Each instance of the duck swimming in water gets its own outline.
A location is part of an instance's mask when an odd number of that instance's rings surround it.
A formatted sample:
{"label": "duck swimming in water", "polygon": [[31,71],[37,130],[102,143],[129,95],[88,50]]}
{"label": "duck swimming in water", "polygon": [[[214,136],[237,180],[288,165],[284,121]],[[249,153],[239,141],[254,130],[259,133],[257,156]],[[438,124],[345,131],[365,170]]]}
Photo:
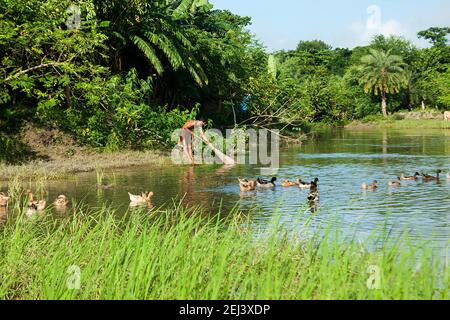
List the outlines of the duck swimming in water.
{"label": "duck swimming in water", "polygon": [[258,187],[267,189],[272,188],[273,188],[277,185],[274,183],[278,180],[277,179],[276,177],[273,177],[270,181],[259,178],[256,181]]}
{"label": "duck swimming in water", "polygon": [[147,204],[151,203],[151,200],[154,194],[153,192],[144,192],[140,194],[142,195],[134,195],[129,192],[128,193],[131,205]]}
{"label": "duck swimming in water", "polygon": [[405,181],[414,181],[418,180],[418,178],[420,175],[420,173],[416,172],[414,176],[404,176],[404,175],[403,173],[400,177],[400,180]]}
{"label": "duck swimming in water", "polygon": [[282,187],[290,187],[299,186],[299,180],[301,179],[298,179],[297,182],[295,182],[287,180],[283,180],[281,184]]}
{"label": "duck swimming in water", "polygon": [[45,201],[47,200],[34,200],[34,196],[32,192],[28,190],[28,207],[31,208],[35,209],[38,211],[43,211],[45,208],[47,202]]}
{"label": "duck swimming in water", "polygon": [[394,181],[389,181],[388,184],[389,187],[400,187],[401,185],[401,177],[398,177],[398,179]]}
{"label": "duck swimming in water", "polygon": [[317,182],[313,181],[310,184],[310,191],[307,198],[310,208],[312,213],[315,213],[317,211],[319,202],[320,200],[320,195],[318,189]]}
{"label": "duck swimming in water", "polygon": [[369,184],[363,183],[361,187],[363,188],[361,189],[368,190],[374,190],[378,188],[378,181],[376,180],[371,184]]}
{"label": "duck swimming in water", "polygon": [[55,201],[53,203],[55,207],[59,207],[60,208],[65,207],[67,206],[69,201],[67,197],[68,196],[63,195],[59,195]]}
{"label": "duck swimming in water", "polygon": [[307,198],[310,204],[312,203],[317,204],[320,200],[320,195],[317,189],[313,191],[310,191]]}
{"label": "duck swimming in water", "polygon": [[28,192],[28,204],[26,214],[27,216],[31,216],[35,213],[40,211],[44,211],[45,208],[47,203],[46,200],[34,200],[34,196],[32,192],[29,189]]}
{"label": "duck swimming in water", "polygon": [[243,192],[250,192],[255,190],[257,185],[256,181],[252,180],[242,179],[238,179],[239,181],[240,187],[240,191]]}
{"label": "duck swimming in water", "polygon": [[424,174],[422,173],[423,180],[427,182],[430,181],[439,181],[440,179],[440,173],[442,173],[442,171],[441,170],[437,170],[437,174],[436,176],[432,176],[427,174]]}
{"label": "duck swimming in water", "polygon": [[299,180],[298,184],[299,188],[304,189],[309,189],[311,188],[313,184],[317,187],[317,185],[319,181],[318,177],[317,179],[316,177],[313,182],[307,183],[305,182],[300,179]]}

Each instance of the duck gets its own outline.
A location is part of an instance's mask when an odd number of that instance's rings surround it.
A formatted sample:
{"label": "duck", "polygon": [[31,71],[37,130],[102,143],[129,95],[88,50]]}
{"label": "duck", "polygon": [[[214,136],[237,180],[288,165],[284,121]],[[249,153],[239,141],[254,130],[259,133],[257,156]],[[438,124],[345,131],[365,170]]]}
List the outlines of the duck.
{"label": "duck", "polygon": [[413,175],[415,176],[404,176],[404,174],[401,175],[400,180],[405,181],[414,181],[418,180],[418,178],[420,175],[421,174],[417,172]]}
{"label": "duck", "polygon": [[276,177],[273,177],[270,181],[259,178],[256,181],[258,187],[263,188],[270,189],[268,188],[273,188],[277,185],[274,183],[278,180],[277,179]]}
{"label": "duck", "polygon": [[389,181],[388,184],[389,187],[400,187],[401,185],[401,177],[398,177],[397,180],[393,181]]}
{"label": "duck", "polygon": [[0,207],[7,207],[8,205],[9,198],[5,193],[1,192],[0,193]]}
{"label": "duck", "polygon": [[29,202],[26,213],[27,216],[30,217],[34,215],[35,213],[39,212],[44,211],[44,210],[46,206],[46,200],[38,200],[40,201],[35,201]]}
{"label": "duck", "polygon": [[320,199],[320,195],[317,189],[314,191],[310,191],[310,193],[309,193],[307,198],[310,204],[313,203],[318,203]]}
{"label": "duck", "polygon": [[29,189],[28,191],[28,208],[34,209],[37,211],[42,211],[45,209],[46,205],[46,200],[34,200],[34,196],[32,192]]}
{"label": "duck", "polygon": [[446,180],[450,180],[450,173],[449,171],[446,175]]}
{"label": "duck", "polygon": [[53,203],[55,207],[65,207],[67,206],[69,201],[67,197],[68,196],[63,195],[59,195]]}
{"label": "duck", "polygon": [[309,189],[314,185],[317,189],[317,185],[319,181],[319,178],[315,178],[313,182],[307,183],[305,182],[300,179],[299,178],[298,184],[299,188],[304,189]]}
{"label": "duck", "polygon": [[297,182],[295,182],[287,180],[283,180],[281,184],[282,187],[290,187],[299,186],[300,179],[298,179]]}
{"label": "duck", "polygon": [[437,170],[436,172],[437,174],[436,176],[432,176],[427,174],[422,173],[423,180],[426,181],[439,181],[440,179],[440,173],[442,172],[441,170]]}
{"label": "duck", "polygon": [[369,184],[363,183],[361,187],[363,188],[361,189],[368,190],[374,190],[378,188],[378,181],[376,180],[371,184]]}
{"label": "duck", "polygon": [[46,205],[46,200],[40,200],[38,201],[34,201],[28,205],[28,209],[30,209],[36,211],[43,211],[45,209]]}
{"label": "duck", "polygon": [[312,213],[315,213],[317,211],[319,202],[320,200],[320,196],[319,192],[317,188],[317,183],[314,181],[312,181],[311,184],[310,191],[307,198],[310,208]]}
{"label": "duck", "polygon": [[304,189],[310,188],[310,184],[307,184],[309,183],[303,181],[302,179],[298,179],[298,184],[299,188]]}
{"label": "duck", "polygon": [[151,202],[151,198],[153,197],[154,193],[152,192],[144,192],[140,194],[142,195],[134,195],[129,192],[128,193],[131,204],[147,204]]}
{"label": "duck", "polygon": [[253,180],[241,179],[239,177],[240,191],[243,192],[247,192],[254,191],[256,188],[257,182]]}

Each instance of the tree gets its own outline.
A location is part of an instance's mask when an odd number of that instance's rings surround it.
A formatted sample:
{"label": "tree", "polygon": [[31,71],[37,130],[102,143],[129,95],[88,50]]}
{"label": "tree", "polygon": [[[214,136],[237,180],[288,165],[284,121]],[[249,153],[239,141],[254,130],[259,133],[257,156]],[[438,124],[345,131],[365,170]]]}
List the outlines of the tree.
{"label": "tree", "polygon": [[[411,100],[422,105],[423,109],[427,106],[439,107],[446,108],[439,100],[442,87],[435,84],[436,79],[440,78],[440,75],[447,72],[449,63],[450,65],[450,46],[446,45],[435,45],[432,47],[419,50],[409,66],[413,76],[413,90],[411,93]],[[435,34],[434,33],[429,30],[427,33]],[[439,28],[430,28],[434,30]],[[435,39],[437,37],[431,36]]]}
{"label": "tree", "polygon": [[400,89],[406,87],[407,81],[404,68],[405,66],[402,57],[395,55],[391,55],[390,51],[387,52],[370,49],[369,54],[361,58],[363,75],[359,82],[364,86],[365,93],[373,92],[376,95],[381,95],[381,106],[384,117],[387,117],[387,94],[394,93],[398,93]]}
{"label": "tree", "polygon": [[433,27],[423,31],[418,32],[418,36],[419,38],[423,38],[430,41],[433,45],[434,46],[444,46],[446,45],[448,41],[447,37],[450,33],[450,28],[448,27]]}
{"label": "tree", "polygon": [[440,89],[440,94],[438,98],[438,102],[442,103],[447,109],[450,105],[450,65],[447,66],[447,71],[435,79],[436,86]]}
{"label": "tree", "polygon": [[375,35],[371,43],[370,47],[377,50],[381,50],[386,52],[389,51],[394,55],[398,55],[401,56],[406,64],[410,64],[417,56],[417,49],[411,41],[407,40],[402,37],[392,35],[388,37],[381,35]]}
{"label": "tree", "polygon": [[150,73],[162,76],[168,66],[174,70],[185,69],[199,86],[207,84],[208,80],[196,56],[192,54],[193,45],[186,33],[186,29],[183,22],[190,15],[202,10],[210,10],[211,6],[207,1],[197,0],[167,1],[163,0],[145,1],[135,1],[129,2],[120,0],[112,1],[96,1],[96,9],[100,19],[112,21],[111,25],[108,31],[117,55],[116,68],[122,72],[124,61],[128,59],[128,66],[135,67],[132,60],[139,60],[134,54],[130,54],[130,45],[138,48],[146,58],[152,69]]}
{"label": "tree", "polygon": [[107,38],[102,32],[102,28],[97,22],[91,1],[85,1],[80,7],[84,15],[79,29],[67,29],[66,22],[70,15],[66,10],[71,3],[67,1],[50,0],[46,1],[5,1],[0,1],[0,30],[2,30],[0,38],[0,90],[0,117],[14,123],[8,127],[15,129],[20,128],[19,121],[28,117],[36,118],[42,121],[51,120],[56,121],[56,109],[63,110],[72,109],[75,95],[83,96],[86,92],[76,92],[78,88],[88,84],[97,84],[98,79],[107,76],[108,70],[100,64],[108,53],[105,43]]}
{"label": "tree", "polygon": [[[257,42],[247,28],[251,21],[250,17],[242,17],[227,10],[212,10],[196,16],[186,22],[193,27],[189,27],[189,35],[195,45],[194,53],[205,58],[201,62],[209,81],[208,85],[198,89],[186,87],[186,82],[181,82],[178,93],[192,99],[193,95],[202,102],[202,111],[203,115],[214,120],[216,124],[227,124],[229,120],[234,118],[234,113],[239,110],[244,97],[254,94],[247,88],[252,78],[259,78],[261,74],[267,78],[268,70],[268,56],[261,44]],[[183,103],[187,100],[182,98]]]}
{"label": "tree", "polygon": [[297,46],[297,51],[317,52],[324,51],[328,51],[332,49],[332,47],[321,40],[312,40],[310,41],[300,41],[298,45]]}

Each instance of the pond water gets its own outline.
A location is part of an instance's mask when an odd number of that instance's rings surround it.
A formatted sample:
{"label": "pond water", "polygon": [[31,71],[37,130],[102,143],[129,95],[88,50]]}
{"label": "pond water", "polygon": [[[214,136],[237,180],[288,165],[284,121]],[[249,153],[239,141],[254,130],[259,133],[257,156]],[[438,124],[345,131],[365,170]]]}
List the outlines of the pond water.
{"label": "pond water", "polygon": [[[286,148],[281,151],[278,180],[302,178],[307,181],[319,177],[320,207],[316,213],[311,212],[306,200],[308,192],[295,188],[281,188],[245,194],[239,192],[237,177],[254,178],[260,176],[260,167],[251,165],[230,167],[212,166],[195,166],[142,167],[105,172],[106,182],[114,177],[117,187],[105,190],[97,188],[97,173],[81,174],[67,180],[48,183],[48,199],[53,199],[60,194],[67,194],[73,202],[80,202],[93,207],[101,207],[105,204],[118,208],[118,212],[126,212],[129,202],[127,192],[138,193],[148,190],[154,192],[153,203],[156,207],[167,205],[182,200],[185,205],[202,207],[213,212],[220,208],[222,213],[228,212],[235,206],[251,215],[251,222],[256,232],[265,232],[276,214],[287,229],[297,230],[307,221],[310,229],[336,224],[346,236],[356,234],[362,237],[371,235],[375,229],[384,226],[391,236],[407,231],[414,238],[430,239],[435,247],[448,248],[450,236],[450,181],[446,180],[445,173],[450,171],[450,130],[393,130],[371,129],[357,130],[337,129],[319,132],[315,138],[305,142],[302,146]],[[444,172],[440,183],[423,181],[403,182],[400,188],[389,188],[387,183],[401,174],[412,175],[417,171],[434,174],[438,168]],[[380,186],[377,191],[363,191],[360,184],[378,179]],[[5,190],[8,186],[0,183],[0,189]]]}

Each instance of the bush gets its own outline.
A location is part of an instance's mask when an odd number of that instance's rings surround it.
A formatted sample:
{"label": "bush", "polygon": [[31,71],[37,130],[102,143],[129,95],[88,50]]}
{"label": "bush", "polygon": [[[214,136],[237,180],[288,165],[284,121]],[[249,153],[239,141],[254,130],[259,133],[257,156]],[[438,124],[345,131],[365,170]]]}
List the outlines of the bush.
{"label": "bush", "polygon": [[369,115],[365,117],[361,120],[364,123],[369,123],[373,122],[386,121],[386,118],[383,117],[383,115],[379,114],[375,115]]}
{"label": "bush", "polygon": [[[182,126],[187,120],[196,118],[198,111],[198,106],[190,110],[181,108],[171,110],[164,106],[153,106],[143,102],[149,101],[152,90],[152,78],[145,80],[139,79],[136,70],[133,69],[124,76],[114,75],[107,81],[102,83],[94,81],[88,84],[80,84],[76,89],[81,99],[71,108],[58,112],[61,114],[53,116],[60,126],[72,133],[82,142],[98,148],[103,148],[109,151],[115,151],[126,148],[138,149],[160,147],[169,147],[173,145],[171,138],[172,132]],[[98,105],[102,105],[102,109],[98,109]]]}
{"label": "bush", "polygon": [[405,118],[405,116],[401,114],[395,113],[397,114],[393,114],[392,117],[394,120],[404,120]]}

